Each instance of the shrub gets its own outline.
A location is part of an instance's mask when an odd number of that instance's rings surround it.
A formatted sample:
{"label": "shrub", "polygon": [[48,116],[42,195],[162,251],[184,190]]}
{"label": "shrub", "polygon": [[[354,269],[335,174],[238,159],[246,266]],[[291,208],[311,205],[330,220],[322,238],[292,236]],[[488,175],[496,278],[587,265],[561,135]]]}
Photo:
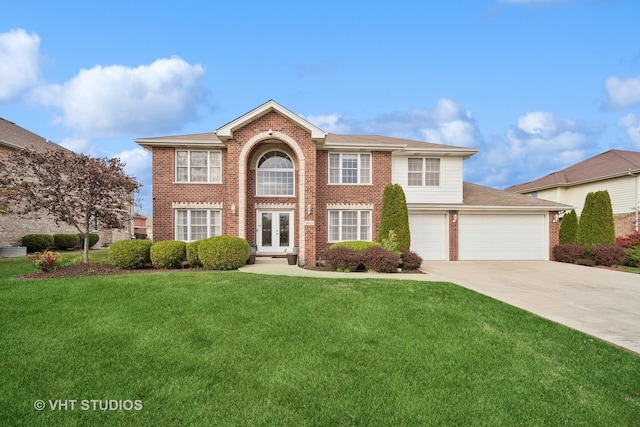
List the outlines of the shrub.
{"label": "shrub", "polygon": [[624,236],[616,237],[616,243],[621,246],[625,248],[636,246],[640,246],[640,232],[634,230],[634,232]]}
{"label": "shrub", "polygon": [[388,273],[397,272],[397,269],[400,264],[401,260],[399,256],[381,247],[373,247],[366,250],[363,255],[363,263],[366,269],[375,271]]}
{"label": "shrub", "polygon": [[410,248],[410,233],[407,204],[405,195],[402,187],[398,184],[387,184],[383,191],[383,199],[381,211],[381,220],[378,232],[378,240],[380,243],[384,239],[388,238],[390,230],[394,230],[396,234],[396,241],[400,250]]}
{"label": "shrub", "polygon": [[586,266],[595,266],[596,264],[596,263],[593,259],[581,258],[582,259],[578,259],[576,262],[577,265]]}
{"label": "shrub", "polygon": [[248,242],[242,238],[231,236],[216,236],[201,241],[198,246],[198,257],[204,268],[215,270],[225,270],[236,269],[245,264],[250,255],[250,246]]}
{"label": "shrub", "polygon": [[64,250],[78,246],[80,242],[80,237],[76,234],[53,234],[54,241],[54,245],[60,249]]}
{"label": "shrub", "polygon": [[333,248],[333,246],[327,253],[324,258],[329,268],[333,270],[356,271],[361,267],[363,259],[363,253],[356,250],[341,246]]}
{"label": "shrub", "polygon": [[29,259],[33,265],[35,267],[42,271],[51,271],[56,269],[62,264],[62,259],[59,253],[51,251],[44,252],[36,252],[35,254],[28,256]]}
{"label": "shrub", "polygon": [[423,260],[417,253],[405,249],[401,251],[401,267],[405,269],[412,270],[419,269],[423,261]]}
{"label": "shrub", "polygon": [[191,242],[186,245],[186,258],[188,263],[190,267],[201,267],[202,265],[199,259],[198,254],[198,249],[199,245],[202,240],[200,240]]}
{"label": "shrub", "polygon": [[581,245],[575,244],[562,244],[554,247],[553,250],[553,255],[555,260],[560,262],[571,263],[576,263],[578,260],[583,258],[585,254],[585,249]]}
{"label": "shrub", "polygon": [[591,249],[591,253],[596,264],[604,266],[621,265],[624,263],[625,257],[625,253],[624,249],[620,246],[614,245],[602,245],[600,246],[595,246]]}
{"label": "shrub", "polygon": [[635,247],[630,247],[625,250],[625,254],[624,265],[632,267],[640,267],[640,246],[633,246]]}
{"label": "shrub", "polygon": [[147,240],[123,240],[110,245],[108,255],[111,262],[116,268],[125,269],[134,269],[143,268],[147,263],[151,262],[150,255],[150,249],[152,245],[152,242]]}
{"label": "shrub", "polygon": [[571,211],[563,216],[560,226],[559,235],[559,243],[562,244],[572,243],[575,244],[577,240],[578,224],[578,219],[575,210],[571,210]]}
{"label": "shrub", "polygon": [[186,243],[181,241],[169,240],[165,241],[161,241],[153,244],[150,249],[150,257],[153,267],[171,269],[180,267],[186,256]]}
{"label": "shrub", "polygon": [[588,194],[585,200],[585,205],[582,211],[579,223],[577,238],[577,242],[588,249],[593,246],[615,244],[615,235],[613,214],[610,197],[608,191],[604,190]]}
{"label": "shrub", "polygon": [[[99,242],[100,238],[99,234],[95,233],[89,233],[89,247],[91,247],[95,245]],[[80,247],[83,248],[84,246],[84,237],[82,233],[78,234],[78,235],[80,239]]]}
{"label": "shrub", "polygon": [[375,246],[381,246],[379,242],[363,241],[346,241],[342,242],[335,243],[329,248],[332,249],[342,247],[360,252],[363,252],[369,248]]}
{"label": "shrub", "polygon": [[28,252],[41,252],[54,245],[54,240],[53,236],[45,234],[29,234],[22,237],[22,245],[27,247]]}

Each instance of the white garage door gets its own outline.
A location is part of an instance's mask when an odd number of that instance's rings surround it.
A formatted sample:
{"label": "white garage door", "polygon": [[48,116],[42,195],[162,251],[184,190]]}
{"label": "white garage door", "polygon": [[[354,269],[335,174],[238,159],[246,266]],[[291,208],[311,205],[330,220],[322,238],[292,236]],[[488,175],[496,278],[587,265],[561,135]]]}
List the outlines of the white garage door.
{"label": "white garage door", "polygon": [[447,226],[445,214],[410,214],[409,218],[411,238],[411,250],[417,253],[425,260],[448,260],[447,247]]}
{"label": "white garage door", "polygon": [[548,249],[545,214],[482,215],[460,214],[458,218],[459,224],[459,248],[458,259],[463,260],[544,260],[548,259]]}

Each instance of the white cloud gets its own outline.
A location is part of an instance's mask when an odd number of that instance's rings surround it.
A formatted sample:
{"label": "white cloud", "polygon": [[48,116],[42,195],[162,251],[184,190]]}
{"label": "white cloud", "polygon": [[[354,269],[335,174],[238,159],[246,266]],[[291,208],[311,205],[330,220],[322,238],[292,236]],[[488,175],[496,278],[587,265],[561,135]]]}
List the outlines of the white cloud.
{"label": "white cloud", "polygon": [[159,59],[149,65],[143,65],[133,68],[119,65],[101,66],[81,70],[74,78],[62,85],[46,85],[34,91],[34,95],[41,103],[59,108],[63,111],[59,121],[91,137],[106,137],[124,133],[152,133],[170,131],[179,127],[185,122],[195,117],[198,103],[202,101],[206,92],[201,81],[205,72],[201,65],[190,65],[178,56],[167,59]]}
{"label": "white cloud", "polygon": [[304,118],[327,133],[351,133],[353,125],[350,118],[339,113],[330,113],[332,114],[318,115],[313,115],[305,116]]}
{"label": "white cloud", "polygon": [[368,122],[368,129],[374,133],[402,138],[420,140],[435,143],[467,147],[477,146],[480,140],[478,127],[471,113],[460,105],[449,99],[444,98],[439,100],[433,108],[423,110],[417,109],[385,115]]}
{"label": "white cloud", "polygon": [[630,113],[617,121],[617,125],[626,132],[629,137],[638,149],[640,149],[640,117]]}
{"label": "white cloud", "polygon": [[90,154],[93,152],[91,145],[91,141],[89,139],[80,137],[70,137],[62,140],[59,144],[64,147],[68,149],[77,153],[81,153]]}
{"label": "white cloud", "polygon": [[40,39],[38,35],[34,33],[28,34],[24,29],[15,29],[5,33],[0,33],[0,102],[10,100],[16,97],[21,90],[31,86],[37,82],[40,71],[38,58],[39,58]]}
{"label": "white cloud", "polygon": [[502,135],[494,134],[491,139],[472,160],[470,172],[473,181],[492,186],[503,187],[536,179],[551,172],[568,166],[582,160],[597,150],[597,137],[603,130],[602,125],[581,123],[570,118],[558,117],[549,112],[536,111],[524,114],[517,120],[517,125],[510,128]]}
{"label": "white cloud", "polygon": [[151,153],[142,148],[136,148],[129,150],[125,150],[112,157],[119,157],[126,165],[125,168],[126,173],[140,179],[147,178],[148,174],[150,178],[151,166]]}
{"label": "white cloud", "polygon": [[622,79],[614,76],[606,79],[605,84],[605,88],[609,99],[608,104],[609,107],[615,109],[622,109],[640,104],[640,76],[626,79]]}

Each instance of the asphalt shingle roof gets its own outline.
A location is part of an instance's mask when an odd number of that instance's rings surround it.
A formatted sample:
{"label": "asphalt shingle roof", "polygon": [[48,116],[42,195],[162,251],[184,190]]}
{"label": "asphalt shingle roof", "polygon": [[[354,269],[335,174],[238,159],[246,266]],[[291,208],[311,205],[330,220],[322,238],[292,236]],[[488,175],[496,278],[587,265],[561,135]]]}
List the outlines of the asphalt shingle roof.
{"label": "asphalt shingle roof", "polygon": [[0,146],[4,145],[14,149],[34,149],[38,151],[55,150],[66,150],[65,148],[19,126],[14,123],[0,117]]}

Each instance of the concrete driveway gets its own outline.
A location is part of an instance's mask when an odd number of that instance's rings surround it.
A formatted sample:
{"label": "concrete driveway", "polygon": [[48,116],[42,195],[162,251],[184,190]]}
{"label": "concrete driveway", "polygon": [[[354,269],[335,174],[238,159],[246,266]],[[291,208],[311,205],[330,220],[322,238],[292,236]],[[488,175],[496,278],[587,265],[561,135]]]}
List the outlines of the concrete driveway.
{"label": "concrete driveway", "polygon": [[462,286],[586,333],[636,353],[640,354],[640,275],[635,274],[547,261],[461,261],[453,262],[427,261],[422,265],[430,280],[448,281]]}

